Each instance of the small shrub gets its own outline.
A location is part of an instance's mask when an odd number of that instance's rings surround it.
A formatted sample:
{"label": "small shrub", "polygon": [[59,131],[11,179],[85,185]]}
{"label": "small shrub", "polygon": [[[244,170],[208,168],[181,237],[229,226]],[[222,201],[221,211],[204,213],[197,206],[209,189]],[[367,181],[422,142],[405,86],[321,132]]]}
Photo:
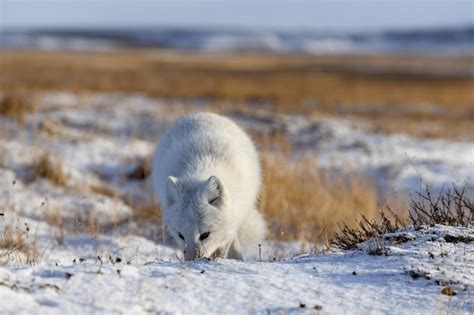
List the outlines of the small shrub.
{"label": "small shrub", "polygon": [[427,186],[424,192],[416,192],[417,199],[412,198],[411,207],[409,214],[410,220],[416,229],[423,225],[441,224],[445,225],[470,226],[474,221],[474,203],[468,195],[468,186],[466,185],[460,190],[454,183],[451,188],[446,191],[441,191],[438,196],[434,197]]}
{"label": "small shrub", "polygon": [[379,218],[375,219],[369,219],[363,215],[361,215],[361,219],[358,220],[356,226],[352,227],[343,222],[340,226],[340,231],[334,234],[332,241],[333,244],[343,249],[354,249],[356,245],[366,241],[372,238],[377,238],[384,234],[396,232],[405,225],[395,213],[387,206],[387,209],[379,211]]}
{"label": "small shrub", "polygon": [[[424,225],[440,224],[454,226],[471,226],[474,221],[474,213],[472,200],[468,195],[468,186],[464,186],[461,190],[453,184],[452,189],[444,191],[442,190],[436,198],[427,187],[425,193],[417,192],[418,199],[412,198],[411,205],[408,211],[409,219],[414,227],[417,229]],[[343,249],[353,249],[355,245],[366,241],[371,238],[380,236],[387,233],[392,233],[407,225],[407,222],[403,222],[398,215],[387,206],[386,209],[379,212],[380,218],[370,220],[363,215],[356,227],[351,227],[344,223],[341,224],[340,232],[335,233],[332,240],[333,244]],[[446,242],[471,242],[470,238],[456,238],[445,235]],[[398,239],[399,243],[405,241],[404,239]]]}
{"label": "small shrub", "polygon": [[0,115],[16,119],[19,124],[23,124],[24,122],[25,115],[30,112],[35,112],[35,106],[31,99],[22,94],[16,93],[6,94],[0,98]]}

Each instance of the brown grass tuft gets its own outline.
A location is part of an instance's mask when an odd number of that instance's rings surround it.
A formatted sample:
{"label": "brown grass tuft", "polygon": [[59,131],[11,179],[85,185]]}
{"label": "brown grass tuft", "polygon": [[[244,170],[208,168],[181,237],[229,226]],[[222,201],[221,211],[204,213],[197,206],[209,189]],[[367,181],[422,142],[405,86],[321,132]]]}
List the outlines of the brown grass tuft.
{"label": "brown grass tuft", "polygon": [[161,219],[161,210],[158,204],[157,203],[153,203],[151,204],[147,204],[137,205],[133,207],[134,212],[133,215],[135,219],[142,220],[152,220]]}
{"label": "brown grass tuft", "polygon": [[24,124],[24,119],[26,114],[35,111],[35,106],[32,100],[28,97],[23,94],[19,93],[12,93],[0,96],[0,115],[16,119],[19,124]]}
{"label": "brown grass tuft", "polygon": [[58,186],[67,186],[67,177],[63,169],[62,163],[58,160],[53,160],[50,155],[46,152],[37,159],[35,161],[33,167],[33,180],[39,177],[45,178],[49,180],[54,184]]}
{"label": "brown grass tuft", "polygon": [[37,260],[37,252],[36,247],[32,245],[28,238],[29,227],[25,224],[25,230],[11,224],[6,224],[1,234],[0,245],[0,265],[7,265],[14,261],[21,265],[30,264],[28,265],[34,264]]}
{"label": "brown grass tuft", "polygon": [[119,193],[112,188],[104,184],[95,184],[97,185],[93,185],[89,186],[90,191],[98,194],[112,198],[112,199],[119,198]]}
{"label": "brown grass tuft", "polygon": [[270,238],[282,240],[292,240],[296,239],[316,243],[325,238],[328,242],[327,236],[338,230],[338,222],[344,221],[354,225],[358,217],[362,214],[368,217],[374,217],[377,213],[377,195],[371,182],[366,180],[358,174],[347,174],[337,178],[331,178],[317,167],[313,159],[305,159],[293,162],[279,156],[272,156],[263,154],[263,168],[264,180],[263,191],[260,202],[260,208],[266,218],[270,228]]}

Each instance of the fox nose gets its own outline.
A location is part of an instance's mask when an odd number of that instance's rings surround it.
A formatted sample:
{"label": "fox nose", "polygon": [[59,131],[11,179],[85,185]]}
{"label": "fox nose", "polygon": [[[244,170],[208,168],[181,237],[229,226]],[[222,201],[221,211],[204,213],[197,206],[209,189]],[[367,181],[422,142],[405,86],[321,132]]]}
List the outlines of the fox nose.
{"label": "fox nose", "polygon": [[191,246],[187,246],[185,249],[185,253],[184,251],[186,261],[194,260],[195,259],[202,258],[202,257],[204,253],[201,248],[197,246],[195,247]]}
{"label": "fox nose", "polygon": [[201,258],[203,253],[202,252],[200,248],[197,248],[195,252],[195,259]]}

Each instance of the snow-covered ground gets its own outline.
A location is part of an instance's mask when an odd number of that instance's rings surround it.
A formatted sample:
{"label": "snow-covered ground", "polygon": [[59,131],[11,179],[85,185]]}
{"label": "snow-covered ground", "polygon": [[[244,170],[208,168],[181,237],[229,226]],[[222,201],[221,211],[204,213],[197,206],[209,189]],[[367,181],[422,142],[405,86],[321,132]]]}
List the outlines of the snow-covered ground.
{"label": "snow-covered ground", "polygon": [[[454,243],[445,240],[446,235],[462,235],[473,240],[473,229],[437,226],[417,231],[403,231],[405,243],[396,243],[397,237],[387,236],[384,249],[387,255],[371,256],[362,248],[358,251],[327,251],[316,253],[310,248],[298,243],[264,243],[261,254],[255,253],[252,261],[242,262],[228,260],[181,262],[179,252],[156,241],[162,230],[158,222],[136,223],[132,218],[134,214],[130,204],[150,204],[152,197],[147,181],[129,177],[152,153],[160,133],[183,111],[199,110],[199,105],[190,106],[138,95],[46,93],[39,96],[37,111],[27,115],[23,126],[0,115],[0,214],[0,236],[4,237],[8,228],[13,229],[34,252],[27,255],[21,252],[0,250],[0,313],[255,313],[314,312],[316,304],[323,308],[319,312],[340,313],[421,313],[450,312],[473,313],[474,241]],[[255,132],[272,131],[282,132],[293,145],[295,158],[302,155],[314,157],[320,167],[337,171],[346,168],[359,170],[374,178],[380,191],[385,194],[418,190],[421,182],[437,187],[454,182],[472,184],[474,143],[419,139],[403,135],[376,135],[365,126],[345,120],[259,113],[235,112],[231,116],[246,128]],[[33,162],[47,151],[55,165],[64,169],[67,181],[66,186],[56,186],[44,178],[31,179]],[[458,295],[449,297],[440,293],[445,286],[451,286]],[[96,229],[91,232],[91,221]]]}
{"label": "snow-covered ground", "polygon": [[[258,261],[243,262],[227,260],[179,262],[170,250],[147,240],[133,237],[120,239],[104,237],[96,249],[96,240],[79,237],[66,237],[62,245],[47,254],[41,263],[33,266],[0,268],[0,280],[1,314],[33,313],[50,314],[78,313],[125,314],[159,313],[174,314],[261,314],[314,313],[318,308],[321,313],[344,314],[394,314],[433,314],[437,313],[472,314],[474,305],[474,234],[472,229],[436,226],[418,231],[410,230],[397,233],[405,238],[389,235],[385,237],[385,255],[373,256],[364,251],[339,251],[300,255],[276,261]],[[450,243],[445,241],[446,235],[470,237],[471,243]],[[446,287],[452,288],[457,295],[448,297],[440,292]],[[404,243],[396,243],[396,239],[410,239]]]}

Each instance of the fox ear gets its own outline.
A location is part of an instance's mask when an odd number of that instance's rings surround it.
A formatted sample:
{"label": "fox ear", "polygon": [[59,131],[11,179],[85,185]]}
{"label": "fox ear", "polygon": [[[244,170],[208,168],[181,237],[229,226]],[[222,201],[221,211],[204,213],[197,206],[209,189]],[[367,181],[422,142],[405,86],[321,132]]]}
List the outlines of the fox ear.
{"label": "fox ear", "polygon": [[211,176],[206,182],[204,185],[204,191],[203,191],[206,198],[209,203],[210,204],[218,208],[223,204],[224,194],[224,188],[222,182],[215,176]]}
{"label": "fox ear", "polygon": [[168,204],[172,204],[178,200],[178,180],[177,178],[173,176],[169,176],[167,179],[166,193],[167,201]]}

